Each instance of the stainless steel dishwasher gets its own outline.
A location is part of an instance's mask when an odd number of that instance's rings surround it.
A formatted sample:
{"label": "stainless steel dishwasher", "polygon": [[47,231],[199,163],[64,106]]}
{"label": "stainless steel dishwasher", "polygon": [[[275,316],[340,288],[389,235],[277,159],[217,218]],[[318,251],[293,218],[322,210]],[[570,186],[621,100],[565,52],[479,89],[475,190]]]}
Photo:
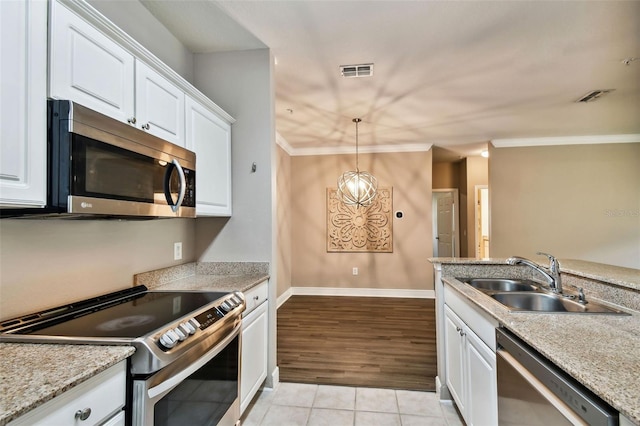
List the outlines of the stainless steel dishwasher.
{"label": "stainless steel dishwasher", "polygon": [[618,425],[618,412],[597,396],[583,386],[509,331],[502,328],[496,329],[497,363],[498,416],[500,425],[543,425],[547,426],[566,425]]}

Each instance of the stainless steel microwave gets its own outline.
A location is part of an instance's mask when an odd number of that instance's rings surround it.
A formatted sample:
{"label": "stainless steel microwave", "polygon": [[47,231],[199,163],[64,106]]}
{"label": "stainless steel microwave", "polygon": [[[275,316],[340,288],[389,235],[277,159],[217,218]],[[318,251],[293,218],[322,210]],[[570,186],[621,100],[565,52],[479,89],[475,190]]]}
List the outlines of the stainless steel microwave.
{"label": "stainless steel microwave", "polygon": [[[48,100],[48,187],[47,206],[43,209],[22,209],[21,214],[59,215],[117,217],[195,217],[196,153],[156,137],[146,132],[96,112],[81,105],[65,100]],[[12,216],[11,212],[3,211],[3,216]]]}

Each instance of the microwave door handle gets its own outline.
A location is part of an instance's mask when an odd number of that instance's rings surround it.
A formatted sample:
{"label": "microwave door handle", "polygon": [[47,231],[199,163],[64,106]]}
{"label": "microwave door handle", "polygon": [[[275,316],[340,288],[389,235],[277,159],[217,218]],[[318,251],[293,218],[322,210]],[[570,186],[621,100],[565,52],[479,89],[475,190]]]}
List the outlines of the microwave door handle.
{"label": "microwave door handle", "polygon": [[[177,159],[172,159],[172,166],[167,169],[165,176],[165,197],[171,208],[173,212],[177,212],[183,202],[186,191],[186,179],[182,167]],[[170,179],[174,166],[177,169],[180,182],[179,189],[179,194],[178,199],[174,205],[173,200],[171,196]]]}

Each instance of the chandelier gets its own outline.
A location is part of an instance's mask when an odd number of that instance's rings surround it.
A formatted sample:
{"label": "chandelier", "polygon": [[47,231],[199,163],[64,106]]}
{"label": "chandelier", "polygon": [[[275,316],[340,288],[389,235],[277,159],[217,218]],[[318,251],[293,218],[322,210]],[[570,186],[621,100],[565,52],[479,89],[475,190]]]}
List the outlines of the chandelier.
{"label": "chandelier", "polygon": [[370,205],[373,201],[377,192],[377,180],[373,175],[368,172],[359,170],[358,163],[358,124],[362,121],[359,117],[352,120],[356,125],[356,167],[355,171],[346,171],[338,178],[338,189],[337,194],[339,199],[346,205],[354,205],[357,207]]}

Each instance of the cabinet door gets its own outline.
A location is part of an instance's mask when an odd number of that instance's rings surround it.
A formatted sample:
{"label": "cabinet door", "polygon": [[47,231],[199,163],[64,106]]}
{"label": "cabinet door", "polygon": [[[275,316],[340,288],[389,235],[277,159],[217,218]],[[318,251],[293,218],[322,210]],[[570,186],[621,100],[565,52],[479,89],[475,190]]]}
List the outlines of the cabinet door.
{"label": "cabinet door", "polygon": [[447,386],[460,411],[464,416],[466,405],[465,381],[464,377],[465,365],[463,341],[463,334],[464,324],[458,317],[446,304],[444,307],[445,325],[444,336],[446,352],[445,366],[446,380]]}
{"label": "cabinet door", "polygon": [[185,99],[184,92],[158,73],[140,61],[136,61],[136,110],[137,126],[160,138],[181,146],[185,146],[184,132],[185,116]]}
{"label": "cabinet door", "polygon": [[268,330],[267,303],[263,303],[243,320],[241,363],[240,402],[241,415],[247,407],[267,376],[267,336]]}
{"label": "cabinet door", "polygon": [[468,378],[468,388],[467,415],[466,420],[468,425],[485,426],[498,425],[497,400],[496,355],[488,347],[474,332],[467,328],[465,338],[466,357]]}
{"label": "cabinet door", "polygon": [[47,2],[42,0],[30,0],[28,1],[0,1],[0,48],[2,52],[2,59],[0,63],[0,91],[3,101],[2,114],[0,114],[0,204],[7,206],[42,207],[46,202],[46,80]]}
{"label": "cabinet door", "polygon": [[205,107],[188,96],[186,102],[186,134],[187,142],[186,147],[196,153],[196,216],[231,216],[232,210],[231,161],[231,126]]}
{"label": "cabinet door", "polygon": [[119,45],[57,1],[51,1],[50,76],[50,97],[60,99],[69,99],[123,122],[133,119],[134,115],[134,57]]}

